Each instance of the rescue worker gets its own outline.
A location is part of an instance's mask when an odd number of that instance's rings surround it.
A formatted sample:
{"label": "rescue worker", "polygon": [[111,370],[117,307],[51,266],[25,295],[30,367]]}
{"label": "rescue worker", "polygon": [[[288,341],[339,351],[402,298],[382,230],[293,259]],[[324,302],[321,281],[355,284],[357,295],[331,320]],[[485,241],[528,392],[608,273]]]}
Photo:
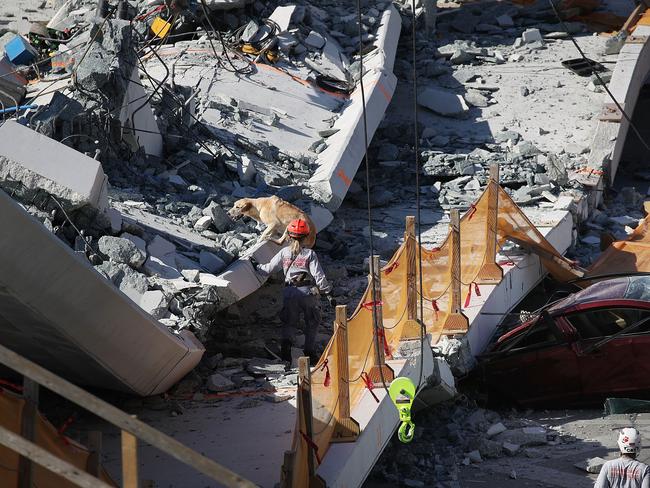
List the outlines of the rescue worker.
{"label": "rescue worker", "polygon": [[283,323],[281,338],[281,358],[285,361],[291,362],[291,345],[302,313],[304,317],[305,326],[304,331],[305,338],[304,353],[314,365],[318,359],[315,348],[316,335],[321,319],[321,314],[319,296],[322,292],[330,304],[335,307],[336,303],[331,295],[331,286],[328,282],[315,252],[311,249],[302,246],[303,239],[308,236],[310,231],[308,223],[301,219],[295,219],[288,225],[287,232],[290,238],[289,246],[284,247],[266,264],[259,264],[252,260],[250,261],[256,269],[267,276],[282,269],[285,276],[285,287],[283,291],[283,306],[280,316]]}
{"label": "rescue worker", "polygon": [[617,443],[621,454],[618,459],[607,461],[602,467],[596,482],[593,488],[650,488],[650,467],[643,463],[635,460],[641,449],[641,434],[634,428],[625,428],[620,431]]}

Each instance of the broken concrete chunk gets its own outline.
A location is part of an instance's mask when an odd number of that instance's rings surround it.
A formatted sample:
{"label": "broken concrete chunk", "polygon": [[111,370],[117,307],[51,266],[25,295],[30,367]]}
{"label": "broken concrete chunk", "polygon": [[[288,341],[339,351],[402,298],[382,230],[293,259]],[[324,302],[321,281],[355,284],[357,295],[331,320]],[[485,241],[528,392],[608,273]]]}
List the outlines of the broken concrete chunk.
{"label": "broken concrete chunk", "polygon": [[599,473],[603,465],[605,464],[606,460],[602,458],[598,457],[593,457],[595,458],[590,458],[579,462],[574,464],[575,467],[589,473],[595,474]]}
{"label": "broken concrete chunk", "polygon": [[194,227],[194,229],[200,232],[204,231],[208,229],[212,223],[212,217],[210,216],[202,216],[195,222]]}
{"label": "broken concrete chunk", "polygon": [[123,232],[120,237],[128,240],[132,242],[141,252],[145,257],[147,254],[147,247],[146,242],[142,238],[127,232]]}
{"label": "broken concrete chunk", "polygon": [[256,376],[263,376],[283,374],[285,373],[285,363],[278,361],[272,361],[264,359],[258,358],[252,358],[249,362],[246,369],[251,375]]}
{"label": "broken concrete chunk", "polygon": [[169,241],[158,235],[156,235],[151,242],[147,245],[147,250],[150,255],[158,257],[162,257],[168,254],[176,252],[176,246]]}
{"label": "broken concrete chunk", "polygon": [[220,233],[226,232],[230,227],[232,223],[232,219],[228,215],[227,211],[222,208],[216,204],[212,205],[212,203],[209,208],[210,210],[210,215],[212,219],[212,223],[216,230]]}
{"label": "broken concrete chunk", "polygon": [[451,64],[455,65],[471,63],[474,59],[474,56],[466,51],[461,49],[457,49],[452,55],[450,59]]}
{"label": "broken concrete chunk", "polygon": [[483,460],[479,451],[475,450],[468,453],[467,456],[472,463],[481,463]]}
{"label": "broken concrete chunk", "polygon": [[161,290],[146,291],[142,296],[139,304],[142,309],[156,319],[164,318],[168,311],[169,301]]}
{"label": "broken concrete chunk", "polygon": [[108,207],[106,177],[99,162],[58,142],[19,124],[12,120],[8,120],[0,128],[0,186],[21,198],[31,201],[37,192],[45,192],[53,196],[68,210],[74,209],[88,205],[103,211]]}
{"label": "broken concrete chunk", "polygon": [[109,258],[112,262],[127,264],[135,268],[139,268],[145,261],[146,257],[132,241],[124,238],[109,236],[102,236],[98,242],[100,252]]}
{"label": "broken concrete chunk", "polygon": [[503,423],[499,422],[499,423],[494,424],[488,429],[486,433],[487,437],[492,437],[506,431],[507,429]]}
{"label": "broken concrete chunk", "polygon": [[200,264],[202,268],[213,274],[217,274],[223,270],[226,266],[226,263],[219,257],[212,253],[205,251],[200,251]]}
{"label": "broken concrete chunk", "polygon": [[534,28],[528,29],[524,31],[521,38],[524,43],[528,44],[536,42],[540,42],[543,43],[543,38],[541,34],[539,29]]}
{"label": "broken concrete chunk", "polygon": [[526,427],[526,428],[507,430],[495,436],[495,439],[500,442],[508,442],[513,444],[517,444],[521,446],[528,446],[543,445],[547,444],[547,437],[546,430],[541,427]]}
{"label": "broken concrete chunk", "polygon": [[440,115],[456,117],[463,117],[468,113],[469,109],[463,98],[459,95],[450,92],[435,88],[429,87],[422,91],[418,98],[419,105],[427,108]]}
{"label": "broken concrete chunk", "polygon": [[122,218],[121,213],[117,210],[112,208],[106,209],[106,215],[110,221],[111,231],[114,235],[120,232],[122,227]]}
{"label": "broken concrete chunk", "polygon": [[512,456],[516,455],[520,448],[519,444],[515,444],[508,442],[503,442],[502,446],[503,450],[507,455]]}
{"label": "broken concrete chunk", "polygon": [[276,7],[269,19],[274,22],[278,25],[278,32],[283,32],[287,30],[291,22],[293,16],[297,8],[297,5],[287,5],[285,6],[280,6]]}
{"label": "broken concrete chunk", "polygon": [[497,24],[501,27],[507,28],[509,27],[513,27],[514,25],[513,18],[509,15],[506,14],[496,17]]}
{"label": "broken concrete chunk", "polygon": [[483,95],[480,91],[474,90],[468,90],[464,97],[465,100],[469,105],[477,107],[487,107],[489,104],[489,99]]}
{"label": "broken concrete chunk", "polygon": [[325,44],[325,39],[322,35],[315,31],[311,31],[304,41],[305,45],[313,49],[321,49]]}
{"label": "broken concrete chunk", "polygon": [[222,392],[234,389],[236,385],[230,379],[218,373],[215,373],[208,378],[206,385],[207,389],[211,391],[218,392]]}

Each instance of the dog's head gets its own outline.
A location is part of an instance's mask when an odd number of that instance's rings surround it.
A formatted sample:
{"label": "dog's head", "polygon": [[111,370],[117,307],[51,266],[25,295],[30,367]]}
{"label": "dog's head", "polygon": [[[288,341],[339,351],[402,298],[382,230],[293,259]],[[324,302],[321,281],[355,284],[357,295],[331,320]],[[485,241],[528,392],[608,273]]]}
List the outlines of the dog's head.
{"label": "dog's head", "polygon": [[249,198],[244,198],[236,201],[233,206],[228,212],[228,214],[233,220],[237,220],[243,216],[247,215],[247,211],[252,207],[252,203]]}

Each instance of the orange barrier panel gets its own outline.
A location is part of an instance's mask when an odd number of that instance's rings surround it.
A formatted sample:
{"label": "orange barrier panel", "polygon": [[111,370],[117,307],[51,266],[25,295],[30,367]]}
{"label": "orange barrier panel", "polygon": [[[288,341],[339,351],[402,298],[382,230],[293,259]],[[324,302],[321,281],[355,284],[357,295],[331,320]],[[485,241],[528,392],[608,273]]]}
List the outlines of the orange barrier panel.
{"label": "orange barrier panel", "polygon": [[[341,388],[347,388],[351,408],[358,404],[365,390],[385,387],[379,379],[377,384],[370,380],[371,371],[377,360],[373,308],[380,305],[384,334],[379,339],[379,346],[389,358],[404,337],[420,337],[419,326],[409,323],[409,268],[415,266],[415,278],[419,278],[419,261],[407,252],[409,246],[415,246],[415,256],[420,251],[413,235],[413,225],[407,220],[406,239],[381,271],[381,304],[373,302],[372,286],[369,285],[347,324],[348,383],[341,381],[337,328],[317,364],[312,368],[310,384],[313,424],[312,437],[308,438],[301,434],[307,426],[303,408],[299,407],[298,422],[293,441],[293,470],[283,470],[292,472],[292,487],[319,486],[322,482],[314,476],[319,462],[326,454],[339,421],[337,404]],[[536,252],[553,275],[563,280],[575,278],[571,266],[540,233],[496,181],[497,171],[492,171],[493,178],[482,195],[463,216],[459,223],[459,244],[461,309],[469,307],[480,292],[479,282],[498,283],[502,274],[495,262],[496,249],[504,244],[506,240],[512,240]],[[434,343],[445,333],[445,321],[452,311],[451,295],[452,269],[452,239],[448,236],[439,248],[431,249],[422,248],[423,304],[423,322]],[[310,461],[308,450],[310,446],[316,452],[313,473],[308,467]],[[419,294],[419,286],[412,287],[410,292]]]}
{"label": "orange barrier panel", "polygon": [[[56,456],[77,467],[81,471],[86,471],[90,452],[75,442],[60,435],[54,427],[38,413],[35,419],[35,436],[34,443]],[[26,400],[6,390],[0,390],[0,425],[5,428],[20,435],[23,409]],[[19,456],[15,451],[0,445],[0,480],[2,480],[2,486],[18,486],[18,470]],[[77,486],[38,464],[33,463],[33,486],[42,487],[73,488]],[[101,467],[99,479],[113,486],[117,486],[110,478],[106,472]]]}
{"label": "orange barrier panel", "polygon": [[[617,273],[650,272],[650,233],[648,227],[648,216],[640,220],[639,224],[626,240],[613,242],[599,257],[590,267],[585,276],[589,277]],[[584,281],[579,283],[580,286],[587,286],[594,281]],[[650,202],[646,202],[645,206],[646,214],[650,209]]]}

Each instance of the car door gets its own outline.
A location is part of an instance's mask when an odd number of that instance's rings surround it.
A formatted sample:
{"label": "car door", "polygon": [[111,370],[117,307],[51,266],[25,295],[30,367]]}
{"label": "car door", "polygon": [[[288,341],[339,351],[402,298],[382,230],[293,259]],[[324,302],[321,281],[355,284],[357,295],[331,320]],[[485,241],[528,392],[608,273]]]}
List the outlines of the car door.
{"label": "car door", "polygon": [[533,325],[534,330],[524,330],[517,336],[511,338],[501,346],[500,351],[496,351],[484,366],[484,379],[490,395],[500,395],[521,405],[551,405],[559,399],[570,402],[580,397],[581,392],[580,377],[577,365],[577,355],[571,347],[569,337],[549,318]]}
{"label": "car door", "polygon": [[[631,307],[602,307],[580,311],[566,315],[564,319],[576,329],[580,338],[574,345],[577,355],[583,392],[583,403],[599,402],[610,396],[619,396],[639,393],[650,389],[650,367],[645,359],[650,345],[650,311]],[[634,329],[630,328],[644,319],[649,319],[640,327]]]}

